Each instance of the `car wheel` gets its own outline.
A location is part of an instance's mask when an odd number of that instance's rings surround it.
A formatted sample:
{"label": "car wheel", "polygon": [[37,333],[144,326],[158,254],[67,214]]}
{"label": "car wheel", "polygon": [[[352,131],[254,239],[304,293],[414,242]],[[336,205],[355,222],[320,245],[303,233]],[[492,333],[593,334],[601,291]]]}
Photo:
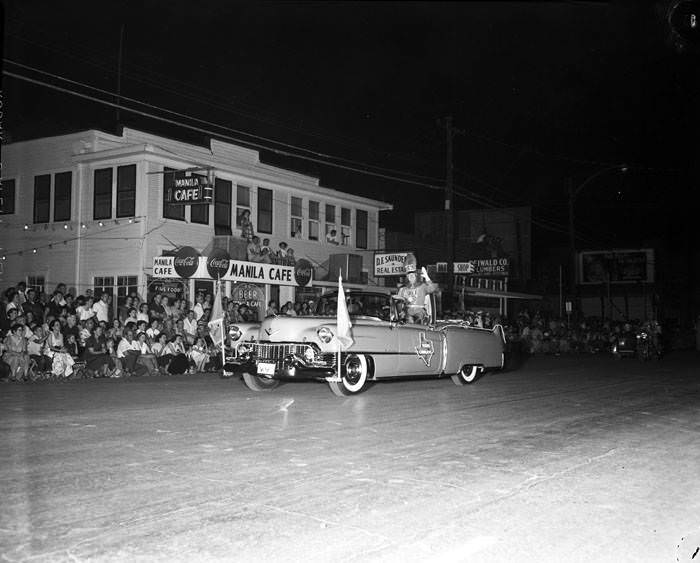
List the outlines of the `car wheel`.
{"label": "car wheel", "polygon": [[352,354],[347,357],[344,364],[344,368],[341,373],[341,381],[329,381],[329,385],[333,393],[338,396],[347,396],[359,393],[366,388],[369,372],[367,359],[365,356]]}
{"label": "car wheel", "polygon": [[254,391],[270,391],[276,388],[280,385],[280,381],[278,380],[261,377],[247,372],[242,374],[245,383],[248,388]]}
{"label": "car wheel", "polygon": [[467,365],[469,364],[463,366],[456,374],[451,376],[452,379],[455,384],[460,386],[473,383],[477,378],[481,370],[479,366],[475,365]]}

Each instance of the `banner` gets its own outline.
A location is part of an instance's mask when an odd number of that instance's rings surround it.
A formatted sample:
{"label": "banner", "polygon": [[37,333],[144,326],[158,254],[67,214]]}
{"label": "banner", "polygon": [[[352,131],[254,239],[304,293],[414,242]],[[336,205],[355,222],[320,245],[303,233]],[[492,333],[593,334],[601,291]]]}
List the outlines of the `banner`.
{"label": "banner", "polygon": [[[214,253],[209,257],[198,257],[198,264],[197,273],[191,277],[198,279],[218,279],[222,281],[245,282],[257,284],[265,284],[304,287],[309,287],[313,285],[313,269],[310,263],[303,259],[298,260],[296,266],[291,266],[233,260],[229,259],[225,253]],[[164,278],[181,278],[176,269],[174,256],[158,256],[153,258],[153,277]]]}
{"label": "banner", "polygon": [[579,283],[583,284],[618,283],[654,283],[654,249],[639,249],[632,250],[596,251],[579,253]]}

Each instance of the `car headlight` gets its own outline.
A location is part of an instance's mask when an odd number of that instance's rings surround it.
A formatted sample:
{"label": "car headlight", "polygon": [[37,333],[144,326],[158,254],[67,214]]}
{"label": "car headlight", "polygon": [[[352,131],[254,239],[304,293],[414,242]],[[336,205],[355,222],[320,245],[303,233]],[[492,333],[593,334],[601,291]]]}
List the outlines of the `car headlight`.
{"label": "car headlight", "polygon": [[317,330],[317,334],[320,340],[325,344],[329,343],[333,338],[333,334],[331,330],[327,327],[322,327]]}
{"label": "car headlight", "polygon": [[229,338],[233,341],[237,340],[241,337],[242,333],[242,331],[237,326],[233,325],[229,328],[228,335],[229,333]]}

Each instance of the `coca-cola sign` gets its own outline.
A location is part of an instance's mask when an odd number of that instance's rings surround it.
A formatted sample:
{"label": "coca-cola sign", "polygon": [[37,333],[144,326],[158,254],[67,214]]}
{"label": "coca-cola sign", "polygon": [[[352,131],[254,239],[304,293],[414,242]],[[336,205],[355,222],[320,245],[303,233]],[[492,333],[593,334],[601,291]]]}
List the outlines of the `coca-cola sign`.
{"label": "coca-cola sign", "polygon": [[207,259],[207,270],[210,276],[214,279],[218,279],[224,277],[228,271],[230,263],[230,257],[228,253],[221,249],[213,249]]}
{"label": "coca-cola sign", "polygon": [[199,254],[193,247],[185,246],[179,249],[174,258],[174,267],[177,274],[183,278],[188,278],[194,275],[198,267],[199,259]]}
{"label": "coca-cola sign", "polygon": [[294,276],[296,281],[299,286],[304,286],[308,285],[312,278],[313,270],[312,266],[310,262],[304,259],[300,259],[296,261],[294,269]]}

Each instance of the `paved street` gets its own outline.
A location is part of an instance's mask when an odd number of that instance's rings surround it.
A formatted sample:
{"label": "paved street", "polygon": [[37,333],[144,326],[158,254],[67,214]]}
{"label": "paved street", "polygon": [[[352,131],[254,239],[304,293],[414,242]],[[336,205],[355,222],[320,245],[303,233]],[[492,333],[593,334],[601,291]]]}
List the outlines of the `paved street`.
{"label": "paved street", "polygon": [[681,351],[661,361],[647,364],[607,357],[532,358],[516,370],[486,375],[472,386],[457,387],[448,379],[380,383],[359,396],[340,399],[321,383],[287,384],[270,393],[253,393],[238,380],[225,380],[209,375],[0,386],[0,551],[4,561],[617,561],[690,561],[700,541],[700,361],[693,353]]}

